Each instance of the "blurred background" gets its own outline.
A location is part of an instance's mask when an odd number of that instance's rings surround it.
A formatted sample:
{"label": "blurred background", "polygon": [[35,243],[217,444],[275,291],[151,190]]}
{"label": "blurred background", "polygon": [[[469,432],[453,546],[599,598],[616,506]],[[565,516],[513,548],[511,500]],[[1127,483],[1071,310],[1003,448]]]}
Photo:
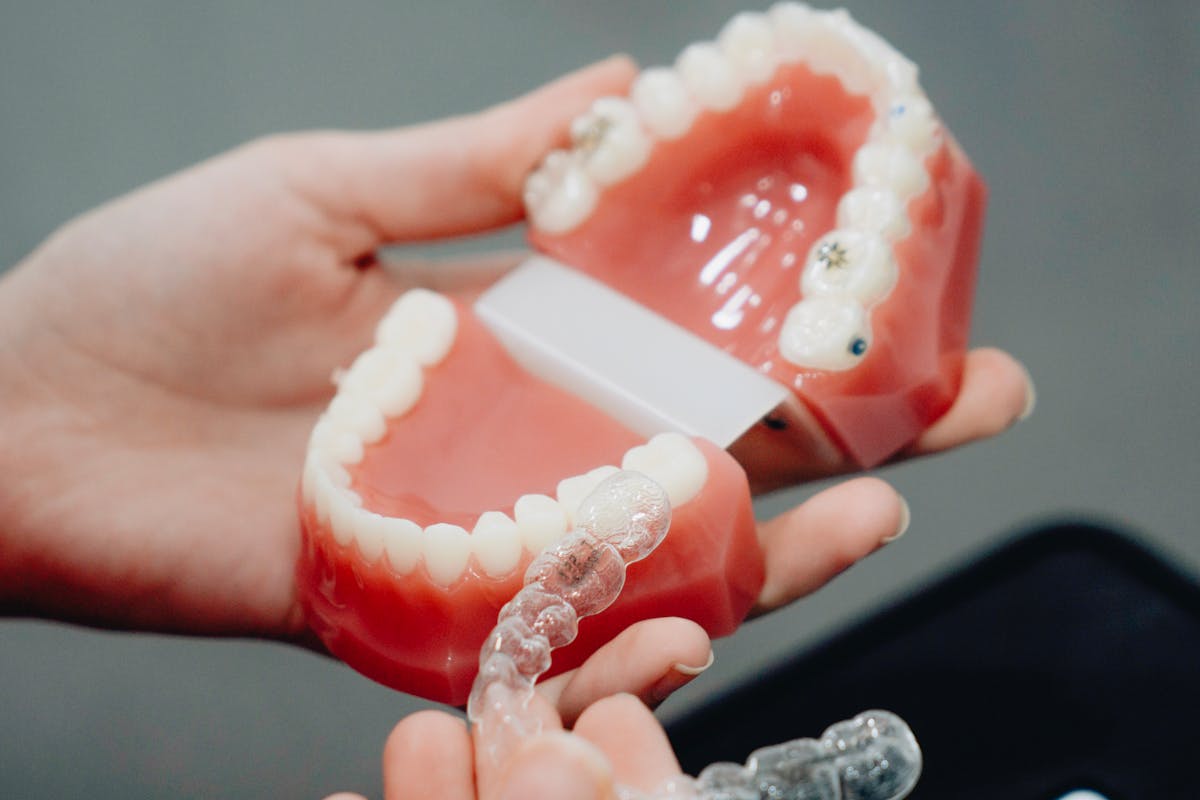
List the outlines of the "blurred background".
{"label": "blurred background", "polygon": [[[1029,366],[1040,393],[1036,415],[1001,438],[945,456],[880,471],[911,501],[914,523],[904,539],[848,572],[804,603],[747,626],[733,643],[720,643],[714,668],[660,710],[666,719],[945,574],[1035,521],[1079,516],[1131,525],[1153,548],[1200,577],[1200,542],[1193,535],[1200,478],[1199,366],[1200,228],[1200,4],[1193,0],[964,3],[947,0],[857,0],[849,10],[920,64],[927,94],[990,184],[991,207],[978,288],[974,341],[1008,348]],[[373,128],[416,122],[487,106],[617,50],[629,52],[646,65],[670,62],[684,44],[713,36],[740,5],[726,2],[345,2],[73,3],[49,1],[0,9],[0,268],[17,263],[61,222],[115,195],[264,133],[311,127]],[[329,660],[280,645],[97,633],[41,622],[0,620],[0,798],[317,796],[342,788],[380,796],[379,752],[390,726],[421,704],[383,689]],[[521,243],[520,230],[491,239],[429,248],[439,254]],[[776,513],[820,487],[806,487],[761,500],[761,515]]]}

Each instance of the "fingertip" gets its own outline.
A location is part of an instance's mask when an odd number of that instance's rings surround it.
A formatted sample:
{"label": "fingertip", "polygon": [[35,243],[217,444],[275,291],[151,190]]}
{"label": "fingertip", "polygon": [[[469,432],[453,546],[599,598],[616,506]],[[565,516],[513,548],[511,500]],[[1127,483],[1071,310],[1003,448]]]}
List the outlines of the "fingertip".
{"label": "fingertip", "polygon": [[424,710],[406,717],[395,726],[386,741],[383,755],[384,795],[387,800],[404,800],[435,796],[456,800],[474,797],[473,745],[465,723],[460,719],[442,711]]}
{"label": "fingertip", "polygon": [[631,694],[621,693],[602,699],[584,711],[575,726],[576,735],[588,740],[603,752],[613,767],[617,779],[621,784],[647,790],[662,783],[663,779],[679,774],[680,767],[668,738],[652,712],[640,699]]}
{"label": "fingertip", "polygon": [[530,800],[543,797],[561,800],[607,800],[615,794],[612,769],[605,755],[595,746],[581,737],[563,732],[554,732],[536,737],[523,744],[510,761],[499,780],[496,797],[500,800]]}

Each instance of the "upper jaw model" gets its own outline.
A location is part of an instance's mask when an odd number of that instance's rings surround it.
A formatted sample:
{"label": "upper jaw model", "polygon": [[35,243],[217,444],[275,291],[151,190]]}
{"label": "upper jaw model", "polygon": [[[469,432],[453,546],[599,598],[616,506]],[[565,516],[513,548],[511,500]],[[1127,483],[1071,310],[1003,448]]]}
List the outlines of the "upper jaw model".
{"label": "upper jaw model", "polygon": [[[423,289],[405,294],[379,324],[375,344],[340,376],[337,396],[312,432],[300,497],[304,542],[298,570],[303,601],[313,628],[333,653],[377,681],[436,700],[463,704],[478,666],[478,650],[536,554],[568,533],[582,498],[619,467],[644,473],[663,486],[675,511],[670,534],[652,556],[630,567],[624,591],[613,606],[580,627],[578,640],[555,655],[553,670],[568,669],[637,618],[676,615],[693,618],[714,635],[730,634],[753,605],[763,578],[746,474],[759,486],[844,464],[874,465],[897,453],[950,406],[961,376],[985,196],[982,183],[925,98],[912,63],[846,15],[783,2],[764,14],[739,14],[711,42],[689,45],[671,68],[645,69],[626,98],[600,99],[572,128],[573,147],[551,153],[525,186],[531,241],[541,253],[603,284],[652,315],[780,388],[780,405],[742,434],[713,445],[705,430],[635,424],[590,396],[587,384],[530,373],[518,348],[510,355],[473,308]],[[647,343],[623,341],[620,318],[589,336],[628,350],[632,399],[653,382],[689,387],[695,376]],[[739,404],[740,384],[719,397],[706,390],[680,394],[708,407]]]}

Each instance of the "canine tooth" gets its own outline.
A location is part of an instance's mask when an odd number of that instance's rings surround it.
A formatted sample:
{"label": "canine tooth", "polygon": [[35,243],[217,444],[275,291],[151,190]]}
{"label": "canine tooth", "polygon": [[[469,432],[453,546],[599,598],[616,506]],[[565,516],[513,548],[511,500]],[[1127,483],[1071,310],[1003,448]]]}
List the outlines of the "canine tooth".
{"label": "canine tooth", "polygon": [[762,83],[770,77],[776,66],[776,56],[772,26],[765,15],[753,12],[743,12],[735,15],[723,28],[717,38],[719,45],[741,80],[748,84]]}
{"label": "canine tooth", "polygon": [[778,344],[781,355],[792,364],[802,367],[829,370],[844,370],[854,366],[861,360],[870,344],[870,333],[864,308],[857,301],[845,296],[817,296],[803,299],[790,310],[781,327]]}
{"label": "canine tooth", "polygon": [[676,432],[667,432],[652,437],[646,444],[634,447],[627,451],[622,460],[622,468],[642,473],[656,482],[666,491],[672,507],[677,507],[691,500],[706,483],[708,471],[707,462],[702,453],[688,437]]}
{"label": "canine tooth", "polygon": [[356,508],[351,516],[351,523],[355,540],[362,555],[368,563],[373,563],[378,560],[384,549],[384,538],[381,523],[386,518],[376,513],[367,510],[361,507]]}
{"label": "canine tooth", "polygon": [[928,185],[929,177],[923,165],[910,150],[897,142],[876,142],[863,145],[855,155],[853,165],[854,180],[857,186],[871,186],[891,188],[903,200],[923,192]]}
{"label": "canine tooth", "polygon": [[384,551],[393,570],[400,574],[406,574],[414,569],[422,553],[424,533],[420,526],[407,519],[377,515],[373,515],[368,524],[375,528],[382,542]]}
{"label": "canine tooth", "polygon": [[412,289],[403,294],[392,306],[377,325],[375,337],[378,344],[397,348],[408,352],[424,367],[434,366],[443,360],[452,346],[457,332],[457,314],[453,302],[441,294],[425,289]]}
{"label": "canine tooth", "polygon": [[310,438],[310,447],[327,456],[339,464],[355,464],[362,460],[364,453],[363,441],[354,434],[339,429],[328,419],[323,418],[316,425]]}
{"label": "canine tooth", "polygon": [[557,486],[557,498],[569,521],[573,524],[576,512],[583,499],[594,490],[601,481],[618,471],[618,467],[606,465],[591,470],[584,474],[563,479]]}
{"label": "canine tooth", "polygon": [[656,67],[642,71],[631,87],[630,98],[647,129],[655,135],[663,139],[677,139],[689,130],[699,110],[677,72],[670,68]]}
{"label": "canine tooth", "polygon": [[678,56],[675,66],[690,94],[704,107],[719,111],[726,111],[736,106],[743,96],[743,86],[730,61],[715,44],[708,42],[698,42],[687,46]]}
{"label": "canine tooth", "polygon": [[651,139],[643,129],[636,110],[630,102],[622,98],[604,97],[595,101],[589,112],[577,118],[572,124],[572,139],[577,152],[581,154],[585,171],[600,187],[616,183],[640,169],[648,160],[652,144]]}
{"label": "canine tooth", "polygon": [[342,390],[362,396],[376,407],[386,417],[399,417],[408,412],[420,397],[423,386],[423,374],[420,366],[411,353],[394,345],[380,345],[367,350],[358,357],[343,378],[340,386]]}
{"label": "canine tooth", "polygon": [[343,546],[348,546],[354,536],[355,527],[353,518],[356,510],[361,507],[362,501],[358,494],[348,489],[337,489],[330,495],[330,527],[336,541]]}
{"label": "canine tooth", "polygon": [[522,545],[516,522],[501,512],[489,511],[482,514],[472,530],[471,537],[472,550],[480,567],[491,577],[502,577],[508,575],[517,567],[521,557]]}
{"label": "canine tooth", "polygon": [[837,223],[839,227],[854,228],[878,234],[891,241],[896,241],[907,235],[912,229],[902,202],[890,188],[873,186],[861,186],[848,191],[840,200],[837,211]]}
{"label": "canine tooth", "polygon": [[422,543],[422,549],[426,567],[432,580],[438,585],[447,587],[454,583],[462,574],[467,565],[471,552],[471,545],[468,532],[462,527],[446,523],[435,523],[425,528]]}
{"label": "canine tooth", "polygon": [[528,494],[519,497],[514,506],[514,517],[525,549],[534,554],[540,553],[545,547],[557,541],[566,533],[569,523],[566,513],[556,499],[540,494]]}
{"label": "canine tooth", "polygon": [[936,140],[938,125],[932,105],[927,98],[919,94],[905,94],[893,99],[887,111],[886,124],[887,131],[897,140],[901,142],[914,152],[924,152],[932,148]]}
{"label": "canine tooth", "polygon": [[560,149],[551,153],[545,160],[540,168],[526,181],[524,199],[532,224],[548,233],[564,233],[574,228],[590,215],[597,203],[599,193],[597,185],[584,169],[580,158]]}
{"label": "canine tooth", "polygon": [[886,296],[897,282],[898,271],[889,246],[881,237],[855,229],[839,229],[826,234],[813,245],[802,274],[801,287],[804,296],[846,294],[853,297],[865,306],[869,306]]}
{"label": "canine tooth", "polygon": [[326,416],[334,428],[354,435],[367,444],[376,443],[386,434],[386,422],[381,411],[366,398],[348,391],[340,391],[331,403]]}

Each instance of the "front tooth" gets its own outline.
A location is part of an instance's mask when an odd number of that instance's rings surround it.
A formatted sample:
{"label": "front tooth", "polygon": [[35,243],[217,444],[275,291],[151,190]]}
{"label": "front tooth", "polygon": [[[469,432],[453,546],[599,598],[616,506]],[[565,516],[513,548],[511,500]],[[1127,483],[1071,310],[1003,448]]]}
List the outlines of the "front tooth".
{"label": "front tooth", "polygon": [[420,397],[423,386],[423,376],[420,366],[412,354],[394,345],[382,345],[369,349],[360,355],[342,379],[340,389],[361,396],[376,407],[386,417],[399,417],[408,412]]}
{"label": "front tooth", "polygon": [[787,2],[771,8],[769,15],[775,27],[776,46],[781,56],[790,60],[802,60],[815,73],[833,74],[839,78],[847,90],[853,93],[862,93],[869,90],[876,75],[870,64],[848,43],[843,32],[848,23],[845,17],[834,12],[816,12]]}
{"label": "front tooth", "polygon": [[888,294],[897,281],[898,271],[889,246],[881,237],[855,229],[843,229],[830,232],[817,241],[810,251],[801,279],[801,288],[804,296],[846,294],[857,299],[863,306],[870,306]]}
{"label": "front tooth", "polygon": [[488,576],[495,577],[503,577],[511,573],[517,566],[520,560],[522,545],[516,522],[503,513],[489,510],[481,515],[471,533],[472,550],[479,565]]}
{"label": "front tooth", "polygon": [[450,586],[461,576],[467,565],[472,550],[468,532],[462,527],[446,523],[435,523],[425,528],[422,543],[422,550],[427,571],[434,583],[444,587]]}
{"label": "front tooth", "polygon": [[387,312],[376,328],[376,342],[382,345],[394,347],[408,352],[423,366],[434,366],[444,359],[453,344],[457,330],[457,314],[453,302],[441,294],[425,289],[412,289],[400,297]]}
{"label": "front tooth", "polygon": [[566,513],[556,499],[540,494],[529,494],[519,497],[514,506],[514,516],[525,549],[536,555],[549,545],[557,541],[566,533],[569,523]]}
{"label": "front tooth", "polygon": [[393,570],[399,574],[407,574],[415,568],[422,554],[424,533],[420,526],[407,519],[375,515],[368,523],[375,528],[375,534],[381,539],[384,551]]}
{"label": "front tooth", "polygon": [[525,203],[532,223],[538,228],[549,233],[564,233],[576,227],[592,213],[598,201],[599,190],[593,179],[587,174],[578,158],[566,151],[559,150],[551,153],[540,168],[527,180],[525,188]]}
{"label": "front tooth", "polygon": [[353,528],[354,538],[363,557],[369,563],[373,563],[378,560],[384,549],[384,540],[381,521],[387,519],[360,506],[355,508],[350,521]]}
{"label": "front tooth", "polygon": [[333,483],[322,465],[318,462],[315,466],[313,473],[313,505],[316,517],[319,523],[326,526],[330,525],[331,505],[334,495],[338,488]]}
{"label": "front tooth", "polygon": [[897,142],[884,142],[868,143],[860,148],[854,157],[853,172],[856,186],[870,186],[891,188],[902,200],[920,194],[928,185],[929,177],[922,164],[908,148]]}
{"label": "front tooth", "polygon": [[618,471],[618,467],[607,465],[593,469],[584,474],[563,479],[557,486],[557,500],[566,514],[569,522],[573,524],[576,512],[584,498],[594,490],[598,484],[611,475]]}
{"label": "front tooth", "polygon": [[734,16],[719,33],[717,41],[739,77],[747,84],[758,84],[766,81],[774,71],[777,62],[772,27],[765,15],[753,12],[742,12]]}
{"label": "front tooth", "polygon": [[631,87],[630,98],[644,124],[649,131],[660,138],[669,140],[678,138],[689,130],[699,110],[678,73],[669,68],[657,67],[642,71]]}
{"label": "front tooth", "polygon": [[828,370],[844,370],[853,367],[862,360],[870,344],[870,333],[864,309],[857,301],[845,296],[818,296],[804,299],[791,308],[781,327],[778,344],[781,355],[789,362],[799,367]]}
{"label": "front tooth", "polygon": [[736,106],[741,99],[744,87],[736,74],[731,63],[714,43],[698,42],[687,46],[678,57],[675,66],[690,94],[704,107],[719,111],[726,111]]}
{"label": "front tooth", "polygon": [[612,185],[639,170],[648,160],[652,144],[651,139],[643,129],[636,110],[630,102],[622,98],[606,97],[595,100],[590,111],[572,122],[572,139],[577,151],[582,154],[585,172],[600,186]]}
{"label": "front tooth", "polygon": [[679,433],[669,432],[656,435],[645,444],[630,449],[622,459],[622,468],[642,473],[656,482],[666,491],[672,507],[683,505],[697,495],[707,481],[708,465],[704,455],[689,438]]}
{"label": "front tooth", "polygon": [[909,234],[911,226],[904,206],[891,188],[871,186],[863,186],[852,189],[840,199],[837,211],[837,223],[839,227],[854,228],[878,234],[890,241],[898,241]]}
{"label": "front tooth", "polygon": [[360,395],[346,391],[340,391],[331,403],[327,412],[327,418],[335,429],[352,434],[364,443],[369,444],[379,441],[386,432],[386,422],[381,411],[371,402]]}
{"label": "front tooth", "polygon": [[335,540],[343,546],[348,546],[354,537],[355,529],[354,519],[355,513],[362,505],[361,497],[356,493],[348,489],[338,489],[333,492],[330,499],[330,526]]}

